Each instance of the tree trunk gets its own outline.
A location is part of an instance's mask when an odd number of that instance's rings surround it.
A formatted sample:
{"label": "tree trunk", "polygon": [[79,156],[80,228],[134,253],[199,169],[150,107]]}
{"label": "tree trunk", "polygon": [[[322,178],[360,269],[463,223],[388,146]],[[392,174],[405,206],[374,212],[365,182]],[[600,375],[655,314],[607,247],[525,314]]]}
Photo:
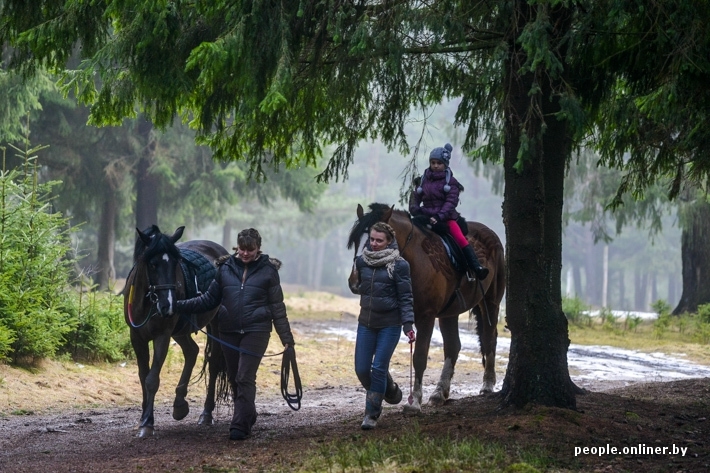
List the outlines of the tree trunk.
{"label": "tree trunk", "polygon": [[222,246],[229,251],[236,246],[236,241],[232,242],[232,230],[235,225],[235,221],[231,219],[226,219],[223,226],[222,237]]}
{"label": "tree trunk", "polygon": [[316,248],[314,266],[314,277],[313,286],[314,290],[319,291],[321,290],[322,284],[323,268],[325,256],[326,242],[325,240],[320,240],[317,245]]}
{"label": "tree trunk", "polygon": [[676,283],[677,273],[673,272],[673,273],[670,272],[667,274],[668,278],[668,301],[671,306],[677,303],[676,287]]}
{"label": "tree trunk", "polygon": [[[516,40],[523,26],[536,14],[523,2],[517,2],[519,28],[510,44],[511,55],[506,65],[506,83],[508,87],[505,108],[505,147],[504,151],[505,187],[503,213],[506,230],[507,287],[506,294],[507,324],[511,332],[510,356],[502,391],[502,405],[521,407],[529,403],[568,408],[576,408],[576,387],[569,377],[567,354],[569,344],[567,320],[561,308],[562,226],[562,211],[565,164],[571,149],[565,122],[554,117],[560,106],[548,79],[518,72],[526,59],[524,52]],[[562,35],[568,26],[569,10],[557,8],[551,12],[559,21],[552,20],[559,28],[553,33]],[[534,98],[528,95],[535,80],[542,89]],[[521,149],[524,123],[527,119],[527,149]],[[519,151],[524,157],[522,169],[517,167]],[[542,115],[535,109],[537,104],[542,111]]]}
{"label": "tree trunk", "polygon": [[136,204],[135,211],[137,228],[143,230],[154,224],[158,225],[159,189],[159,177],[151,173],[151,168],[153,163],[156,147],[156,142],[152,132],[154,126],[141,115],[136,126],[136,130],[142,145],[136,170]]}
{"label": "tree trunk", "polygon": [[657,275],[657,274],[655,272],[651,274],[650,301],[651,303],[655,303],[658,299]]}
{"label": "tree trunk", "polygon": [[586,278],[585,282],[586,289],[585,293],[587,303],[593,306],[602,306],[602,286],[600,283],[602,279],[601,271],[602,271],[602,258],[599,245],[594,245],[594,238],[590,231],[585,235],[587,243],[587,247],[585,251],[585,272]]}
{"label": "tree trunk", "polygon": [[575,296],[581,299],[584,299],[584,294],[582,288],[582,279],[581,270],[579,265],[573,265],[573,274],[574,284]]}
{"label": "tree trunk", "polygon": [[647,290],[648,274],[638,269],[636,270],[635,287],[635,311],[646,311],[646,300]]}
{"label": "tree trunk", "polygon": [[307,285],[309,289],[313,288],[315,284],[315,275],[316,271],[315,264],[316,246],[316,242],[314,239],[310,239],[308,246],[308,262],[307,266],[308,276]]}
{"label": "tree trunk", "polygon": [[602,288],[601,307],[605,308],[609,308],[608,297],[609,282],[608,255],[609,248],[607,244],[603,245],[602,267]]}
{"label": "tree trunk", "polygon": [[703,304],[710,303],[710,286],[707,282],[710,275],[710,246],[707,242],[707,237],[710,233],[710,204],[701,199],[696,202],[688,205],[685,221],[681,222],[683,226],[681,239],[682,279],[682,292],[680,300],[677,306],[673,311],[674,316],[685,312],[692,313],[697,312],[698,306]]}
{"label": "tree trunk", "polygon": [[115,191],[112,186],[106,185],[104,188],[104,199],[100,218],[101,222],[98,234],[98,242],[97,265],[98,269],[97,280],[98,289],[105,290],[109,288],[111,283],[115,281],[114,253],[115,247],[116,226],[118,205]]}

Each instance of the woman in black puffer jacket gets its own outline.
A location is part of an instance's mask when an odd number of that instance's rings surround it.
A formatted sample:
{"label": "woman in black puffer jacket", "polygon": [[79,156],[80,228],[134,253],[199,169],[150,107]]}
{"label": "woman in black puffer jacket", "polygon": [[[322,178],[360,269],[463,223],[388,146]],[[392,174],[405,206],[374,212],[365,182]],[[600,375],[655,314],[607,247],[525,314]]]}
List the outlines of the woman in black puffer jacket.
{"label": "woman in black puffer jacket", "polygon": [[[260,252],[261,238],[256,229],[251,228],[239,232],[236,253],[220,261],[216,276],[206,292],[200,296],[175,303],[179,312],[196,313],[203,312],[223,305],[217,315],[220,339],[226,343],[223,348],[226,361],[229,381],[233,391],[234,411],[230,427],[230,440],[242,440],[248,437],[257,417],[255,404],[256,388],[256,374],[263,355],[266,351],[273,326],[285,347],[295,345],[287,315],[278,270],[282,262]],[[244,353],[234,349],[229,346],[239,347]]]}
{"label": "woman in black puffer jacket", "polygon": [[391,404],[400,403],[402,396],[401,391],[389,374],[389,363],[400,337],[400,328],[411,343],[415,342],[413,303],[409,263],[400,256],[392,227],[386,223],[377,222],[370,229],[368,243],[362,254],[355,259],[355,266],[359,279],[357,292],[360,296],[360,309],[354,358],[356,374],[362,385],[367,390],[365,416],[360,428],[367,430],[374,428],[381,413],[383,400]]}

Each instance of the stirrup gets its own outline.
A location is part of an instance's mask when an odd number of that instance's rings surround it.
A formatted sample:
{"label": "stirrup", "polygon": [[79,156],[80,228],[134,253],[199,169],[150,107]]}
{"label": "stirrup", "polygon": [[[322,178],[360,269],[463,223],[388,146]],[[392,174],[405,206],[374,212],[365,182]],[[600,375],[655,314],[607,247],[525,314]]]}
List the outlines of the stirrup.
{"label": "stirrup", "polygon": [[465,272],[466,277],[468,281],[468,282],[472,282],[476,280],[475,272],[471,269],[469,267]]}

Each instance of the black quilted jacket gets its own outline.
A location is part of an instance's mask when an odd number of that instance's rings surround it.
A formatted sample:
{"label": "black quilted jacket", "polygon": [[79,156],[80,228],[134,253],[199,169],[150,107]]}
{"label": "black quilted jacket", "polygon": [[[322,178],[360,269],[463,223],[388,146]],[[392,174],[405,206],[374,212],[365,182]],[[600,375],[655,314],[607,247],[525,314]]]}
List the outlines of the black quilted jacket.
{"label": "black quilted jacket", "polygon": [[370,328],[380,328],[404,324],[408,322],[414,323],[413,300],[409,263],[402,259],[396,261],[393,273],[393,278],[389,277],[386,267],[373,267],[366,264],[360,255],[355,262],[359,277],[360,311],[358,322]]}
{"label": "black quilted jacket", "polygon": [[255,261],[245,264],[235,256],[231,256],[219,266],[216,277],[204,294],[194,298],[177,302],[176,307],[179,312],[198,313],[213,309],[221,303],[226,309],[226,315],[219,317],[219,331],[224,333],[235,332],[241,333],[262,331],[271,332],[273,325],[283,344],[293,345],[294,341],[287,316],[278,270],[282,264],[279,260],[270,259],[268,255],[262,254]]}

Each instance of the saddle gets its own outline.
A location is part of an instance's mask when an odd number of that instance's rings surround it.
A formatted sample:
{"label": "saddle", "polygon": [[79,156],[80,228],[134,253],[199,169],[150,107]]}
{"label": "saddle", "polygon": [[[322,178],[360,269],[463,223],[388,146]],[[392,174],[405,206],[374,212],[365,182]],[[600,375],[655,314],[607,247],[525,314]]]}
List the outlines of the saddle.
{"label": "saddle", "polygon": [[216,274],[216,269],[212,262],[200,253],[187,249],[180,249],[182,260],[180,263],[186,282],[186,298],[191,298],[201,294],[206,291],[214,278]]}
{"label": "saddle", "polygon": [[[455,241],[450,233],[448,226],[440,223],[433,225],[430,224],[427,217],[417,216],[412,218],[417,225],[429,227],[435,234],[441,238],[448,257],[455,271],[465,274],[468,270],[468,266],[464,255],[461,249]],[[464,218],[458,217],[457,222],[465,237],[468,233],[468,227]]]}
{"label": "saddle", "polygon": [[443,243],[449,259],[452,265],[457,272],[464,273],[469,269],[462,251],[451,235],[447,232],[446,234],[437,234],[441,239]]}

